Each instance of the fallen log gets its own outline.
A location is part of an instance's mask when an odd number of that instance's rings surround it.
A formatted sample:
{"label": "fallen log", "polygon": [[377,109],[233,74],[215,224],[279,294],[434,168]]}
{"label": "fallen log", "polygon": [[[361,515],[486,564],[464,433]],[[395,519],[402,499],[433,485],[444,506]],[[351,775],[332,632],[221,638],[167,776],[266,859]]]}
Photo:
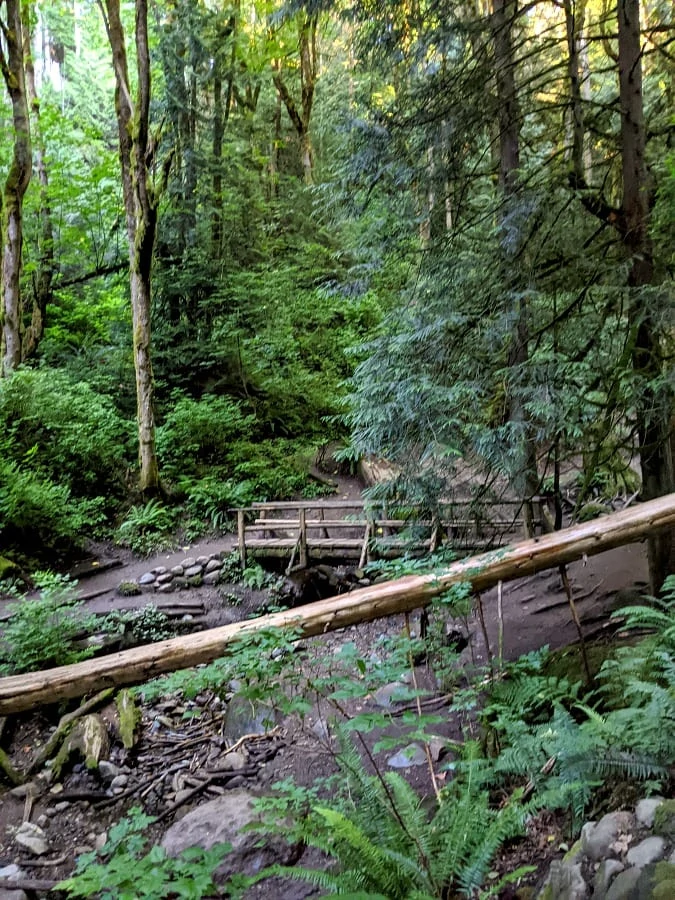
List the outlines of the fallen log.
{"label": "fallen log", "polygon": [[502,581],[508,581],[634,542],[656,531],[675,527],[675,493],[589,522],[456,562],[441,572],[422,576],[411,576],[289,610],[112,654],[108,656],[54,669],[0,679],[0,715],[19,712],[109,687],[142,683],[161,674],[211,661],[224,655],[238,638],[254,632],[275,627],[298,629],[302,636],[311,636],[422,607],[456,583],[470,582],[475,592],[483,591]]}

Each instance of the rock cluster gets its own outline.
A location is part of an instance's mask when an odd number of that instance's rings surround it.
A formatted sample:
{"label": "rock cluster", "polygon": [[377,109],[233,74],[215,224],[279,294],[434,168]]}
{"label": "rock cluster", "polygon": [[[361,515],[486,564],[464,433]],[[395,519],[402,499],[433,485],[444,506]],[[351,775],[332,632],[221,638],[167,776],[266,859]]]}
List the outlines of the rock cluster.
{"label": "rock cluster", "polygon": [[164,594],[193,587],[200,587],[204,585],[215,585],[220,581],[223,555],[219,553],[214,553],[209,556],[189,557],[177,565],[168,568],[164,566],[158,566],[140,576],[137,582],[124,582],[119,586],[118,591],[123,594],[147,592],[155,592]]}
{"label": "rock cluster", "polygon": [[536,895],[537,900],[584,900],[591,897],[595,900],[669,900],[675,896],[675,801],[662,798],[651,798],[640,801],[633,812],[620,811],[607,814],[597,822],[588,822],[583,826],[580,838],[563,859],[552,862],[546,881]]}

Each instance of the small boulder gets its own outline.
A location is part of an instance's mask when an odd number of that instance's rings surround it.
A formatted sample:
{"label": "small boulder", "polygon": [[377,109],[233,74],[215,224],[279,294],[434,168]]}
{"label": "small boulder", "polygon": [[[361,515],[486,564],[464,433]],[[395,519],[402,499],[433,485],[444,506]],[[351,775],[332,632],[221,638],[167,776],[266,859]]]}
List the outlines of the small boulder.
{"label": "small boulder", "polygon": [[37,825],[30,822],[24,822],[19,828],[15,835],[15,842],[29,851],[33,854],[39,856],[46,854],[49,850],[49,846],[46,840],[45,832]]}

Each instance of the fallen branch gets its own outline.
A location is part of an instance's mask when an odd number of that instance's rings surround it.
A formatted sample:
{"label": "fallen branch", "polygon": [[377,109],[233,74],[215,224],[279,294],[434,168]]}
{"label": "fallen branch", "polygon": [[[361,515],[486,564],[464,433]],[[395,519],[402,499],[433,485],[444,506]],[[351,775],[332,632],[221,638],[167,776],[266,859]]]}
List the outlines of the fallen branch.
{"label": "fallen branch", "polygon": [[469,582],[476,594],[503,581],[511,580],[637,541],[657,531],[675,527],[675,493],[661,498],[557,532],[456,562],[440,573],[409,577],[373,586],[297,608],[112,654],[108,656],[54,669],[0,679],[0,715],[19,712],[108,687],[142,683],[161,674],[209,662],[231,652],[240,638],[271,628],[296,629],[299,637],[315,635],[423,607],[455,584]]}

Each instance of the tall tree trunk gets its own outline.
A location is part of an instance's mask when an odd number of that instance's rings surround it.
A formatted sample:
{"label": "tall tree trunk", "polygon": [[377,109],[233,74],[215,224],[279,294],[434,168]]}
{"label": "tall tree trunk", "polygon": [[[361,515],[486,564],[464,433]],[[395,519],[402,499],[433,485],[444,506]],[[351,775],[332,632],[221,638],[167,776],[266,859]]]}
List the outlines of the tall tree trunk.
{"label": "tall tree trunk", "polygon": [[0,366],[0,374],[8,375],[21,363],[22,308],[20,289],[23,231],[23,199],[31,177],[32,167],[32,154],[29,113],[26,92],[23,53],[21,10],[20,0],[5,0],[6,20],[3,24],[6,52],[0,43],[0,66],[11,101],[14,137],[13,156],[2,194],[1,244],[2,250],[2,360]]}
{"label": "tall tree trunk", "polygon": [[313,182],[314,157],[310,131],[310,123],[318,71],[317,36],[318,18],[316,14],[308,15],[303,13],[299,25],[298,46],[300,65],[301,95],[299,106],[291,94],[283,78],[279,61],[275,63],[273,71],[273,81],[280,97],[284,104],[298,136],[300,149],[300,159],[305,183],[310,186]]}
{"label": "tall tree trunk", "polygon": [[[506,289],[514,299],[515,305],[508,365],[512,373],[510,394],[508,398],[508,416],[513,428],[516,447],[513,481],[514,488],[524,504],[525,533],[529,538],[534,532],[534,517],[531,500],[538,488],[536,449],[529,432],[529,417],[524,406],[523,391],[518,385],[519,376],[529,359],[529,312],[525,289],[515,268],[518,264],[512,252],[505,252],[503,262],[506,270],[505,277]],[[512,36],[517,14],[517,0],[493,0],[492,29],[495,63],[495,78],[499,117],[499,181],[503,196],[502,222],[509,215],[515,223],[519,217],[514,215],[519,183],[520,155],[520,114],[516,82],[516,65]]]}
{"label": "tall tree trunk", "polygon": [[32,120],[35,166],[39,183],[39,210],[40,226],[39,249],[39,266],[35,281],[31,322],[26,329],[22,339],[22,361],[30,358],[36,351],[44,334],[47,308],[53,297],[53,281],[55,273],[54,238],[50,200],[49,180],[46,159],[44,140],[40,124],[40,105],[36,89],[34,67],[31,48],[30,8],[28,3],[24,1],[22,8],[23,40],[26,90],[32,113]]}
{"label": "tall tree trunk", "polygon": [[[642,288],[652,284],[654,277],[653,251],[649,231],[651,186],[645,156],[646,139],[642,85],[642,50],[640,32],[640,0],[620,0],[617,7],[623,192],[622,209],[623,241],[630,263],[628,282],[631,291],[630,320],[636,335],[632,357],[633,369],[643,384],[642,395],[637,411],[643,499],[650,500],[668,493],[674,488],[669,436],[671,412],[659,398],[656,386],[663,375],[663,363],[654,308]],[[668,573],[673,535],[672,530],[648,539],[648,553],[652,591],[657,591]]]}
{"label": "tall tree trunk", "polygon": [[124,32],[121,21],[119,0],[105,0],[105,11],[99,0],[112,52],[116,81],[116,105],[124,202],[126,215],[129,249],[130,286],[133,330],[133,352],[136,378],[140,476],[139,487],[144,494],[154,494],[160,490],[159,471],[155,445],[154,390],[151,351],[151,273],[157,221],[157,207],[169,171],[170,156],[162,169],[162,181],[155,185],[150,174],[154,159],[155,146],[149,135],[149,112],[151,89],[147,17],[147,0],[136,0],[135,33],[138,85],[136,103],[132,101]]}

